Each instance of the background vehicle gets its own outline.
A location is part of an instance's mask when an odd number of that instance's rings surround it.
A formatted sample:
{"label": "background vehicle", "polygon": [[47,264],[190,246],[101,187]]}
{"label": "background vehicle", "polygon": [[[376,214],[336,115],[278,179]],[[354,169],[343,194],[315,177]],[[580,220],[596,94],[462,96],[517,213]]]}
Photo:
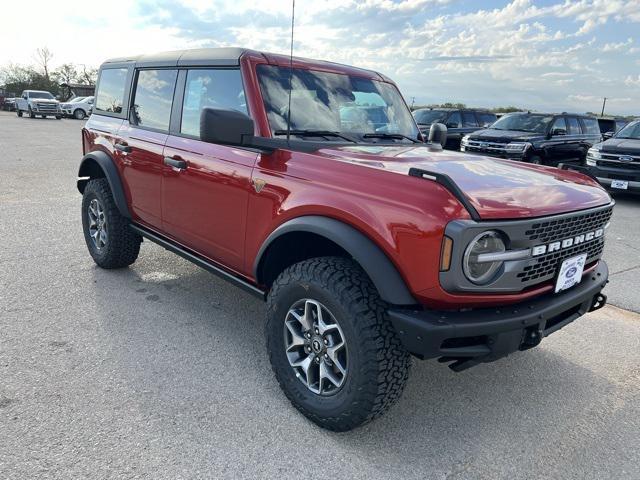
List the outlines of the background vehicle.
{"label": "background vehicle", "polygon": [[600,258],[604,244],[604,227],[614,208],[609,196],[592,178],[576,173],[442,151],[444,126],[433,126],[431,142],[425,143],[395,83],[375,72],[332,63],[232,48],[163,53],[108,61],[100,69],[94,112],[83,128],[83,156],[77,186],[82,195],[82,223],[86,245],[95,263],[104,268],[120,268],[135,263],[144,237],[267,300],[265,333],[269,357],[276,379],[294,406],[311,420],[330,430],[349,430],[383,414],[400,397],[408,375],[410,356],[439,359],[458,371],[536,346],[543,338],[607,301],[601,292],[608,278],[607,266]]}
{"label": "background vehicle", "polygon": [[5,98],[2,104],[2,109],[8,111],[15,111],[16,109],[16,99],[12,97],[8,97],[6,98]]}
{"label": "background vehicle", "polygon": [[22,117],[25,112],[33,119],[38,115],[45,119],[48,116],[55,116],[56,119],[62,119],[62,114],[59,103],[50,92],[33,90],[26,90],[22,92],[21,97],[16,99],[16,111],[18,116]]}
{"label": "background vehicle", "polygon": [[603,136],[607,133],[611,133],[613,134],[617,132],[622,128],[629,122],[624,119],[614,118],[601,118],[601,117],[597,119],[599,126],[601,132]]}
{"label": "background vehicle", "polygon": [[429,108],[414,110],[413,115],[422,133],[427,135],[432,124],[439,123],[446,125],[447,129],[447,139],[445,148],[452,150],[459,150],[461,140],[463,136],[476,131],[480,128],[487,127],[494,123],[497,118],[495,114],[486,110],[466,109]]}
{"label": "background vehicle", "polygon": [[582,164],[590,147],[602,139],[597,121],[594,117],[577,114],[510,113],[500,118],[488,129],[478,131],[464,137],[461,143],[461,151],[465,152],[524,161],[535,164],[556,165],[560,163],[573,162]]}
{"label": "background vehicle", "polygon": [[586,161],[588,173],[597,178],[600,183],[614,191],[627,191],[640,194],[640,121],[636,120],[623,127],[619,132],[603,142],[595,145],[589,150]]}
{"label": "background vehicle", "polygon": [[81,120],[90,115],[92,111],[94,99],[93,95],[88,97],[77,97],[61,104],[60,106],[62,113],[66,116]]}

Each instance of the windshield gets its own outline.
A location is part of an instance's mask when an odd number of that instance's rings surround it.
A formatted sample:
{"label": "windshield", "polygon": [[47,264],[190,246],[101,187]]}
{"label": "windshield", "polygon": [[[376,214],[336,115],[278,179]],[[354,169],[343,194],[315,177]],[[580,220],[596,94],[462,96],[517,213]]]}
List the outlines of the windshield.
{"label": "windshield", "polygon": [[[408,108],[396,88],[390,84],[356,76],[297,69],[293,69],[292,76],[291,111],[291,130],[300,131],[320,131],[335,132],[360,141],[374,142],[389,141],[410,141],[418,138],[418,130]],[[271,130],[273,135],[280,135],[286,130],[289,107],[288,91],[290,72],[290,68],[264,65],[258,65],[257,70],[261,90]],[[386,138],[387,134],[393,134],[394,138]],[[326,137],[336,141],[340,137]],[[301,139],[310,137],[300,134]]]}
{"label": "windshield", "polygon": [[418,110],[413,112],[413,116],[418,124],[422,124],[443,123],[447,116],[449,112],[441,110]]}
{"label": "windshield", "polygon": [[47,92],[30,92],[29,94],[29,98],[49,99],[54,99],[53,95],[51,93]]}
{"label": "windshield", "polygon": [[632,139],[640,140],[640,121],[636,121],[638,122],[633,122],[629,124],[619,131],[615,138],[619,138]]}
{"label": "windshield", "polygon": [[511,130],[545,134],[547,132],[548,126],[552,122],[554,117],[551,115],[527,115],[518,114],[514,115],[506,115],[497,120],[491,127],[492,129],[503,130]]}

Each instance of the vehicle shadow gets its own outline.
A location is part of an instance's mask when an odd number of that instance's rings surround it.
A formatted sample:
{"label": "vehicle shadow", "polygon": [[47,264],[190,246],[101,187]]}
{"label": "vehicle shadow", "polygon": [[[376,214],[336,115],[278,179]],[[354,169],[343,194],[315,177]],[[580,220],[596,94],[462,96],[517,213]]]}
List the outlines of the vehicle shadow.
{"label": "vehicle shadow", "polygon": [[[467,473],[479,469],[489,475],[500,466],[502,477],[511,457],[516,467],[547,471],[553,477],[556,466],[576,463],[587,444],[597,444],[599,436],[610,435],[606,412],[626,407],[610,403],[617,385],[543,346],[457,374],[434,361],[415,361],[410,380],[401,400],[384,417],[351,432],[335,433],[322,430],[298,414],[279,389],[269,365],[263,337],[264,303],[155,246],[144,245],[144,254],[132,268],[119,271],[94,270],[93,320],[98,322],[111,348],[109,355],[110,374],[129,385],[133,399],[146,416],[173,419],[179,414],[181,428],[189,428],[191,441],[212,443],[212,437],[225,437],[223,448],[233,452],[241,448],[249,458],[269,452],[287,463],[295,462],[290,449],[276,438],[298,438],[298,451],[314,448],[319,463],[340,451],[352,468],[362,463],[377,468],[381,477],[414,476],[420,472],[445,471],[468,479]],[[250,446],[233,442],[239,433],[253,439]],[[566,327],[559,335],[577,335],[580,325]],[[153,394],[141,397],[136,393],[142,389]]]}

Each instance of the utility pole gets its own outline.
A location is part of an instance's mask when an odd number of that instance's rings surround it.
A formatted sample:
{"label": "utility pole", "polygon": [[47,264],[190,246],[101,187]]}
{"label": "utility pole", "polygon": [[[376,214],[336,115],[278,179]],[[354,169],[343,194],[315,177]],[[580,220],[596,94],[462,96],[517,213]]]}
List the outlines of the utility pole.
{"label": "utility pole", "polygon": [[413,98],[412,96],[412,100],[411,104],[410,109],[413,110],[415,102],[415,95]]}
{"label": "utility pole", "polygon": [[604,97],[603,102],[601,116],[602,118],[604,115],[605,107],[606,105],[607,97]]}

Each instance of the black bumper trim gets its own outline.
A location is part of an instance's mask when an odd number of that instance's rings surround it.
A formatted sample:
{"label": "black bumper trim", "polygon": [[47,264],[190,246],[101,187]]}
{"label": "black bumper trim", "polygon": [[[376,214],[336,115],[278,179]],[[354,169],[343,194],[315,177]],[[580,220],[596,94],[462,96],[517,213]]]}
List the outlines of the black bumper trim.
{"label": "black bumper trim", "polygon": [[489,308],[454,312],[446,311],[389,309],[388,314],[405,348],[413,354],[423,359],[440,357],[445,361],[453,361],[451,368],[457,371],[463,370],[479,363],[494,361],[516,351],[534,347],[545,337],[558,330],[588,312],[603,307],[607,299],[601,292],[608,280],[608,267],[602,259],[594,270],[584,275],[581,283],[566,291],[556,294],[549,294],[523,303],[497,308]]}

